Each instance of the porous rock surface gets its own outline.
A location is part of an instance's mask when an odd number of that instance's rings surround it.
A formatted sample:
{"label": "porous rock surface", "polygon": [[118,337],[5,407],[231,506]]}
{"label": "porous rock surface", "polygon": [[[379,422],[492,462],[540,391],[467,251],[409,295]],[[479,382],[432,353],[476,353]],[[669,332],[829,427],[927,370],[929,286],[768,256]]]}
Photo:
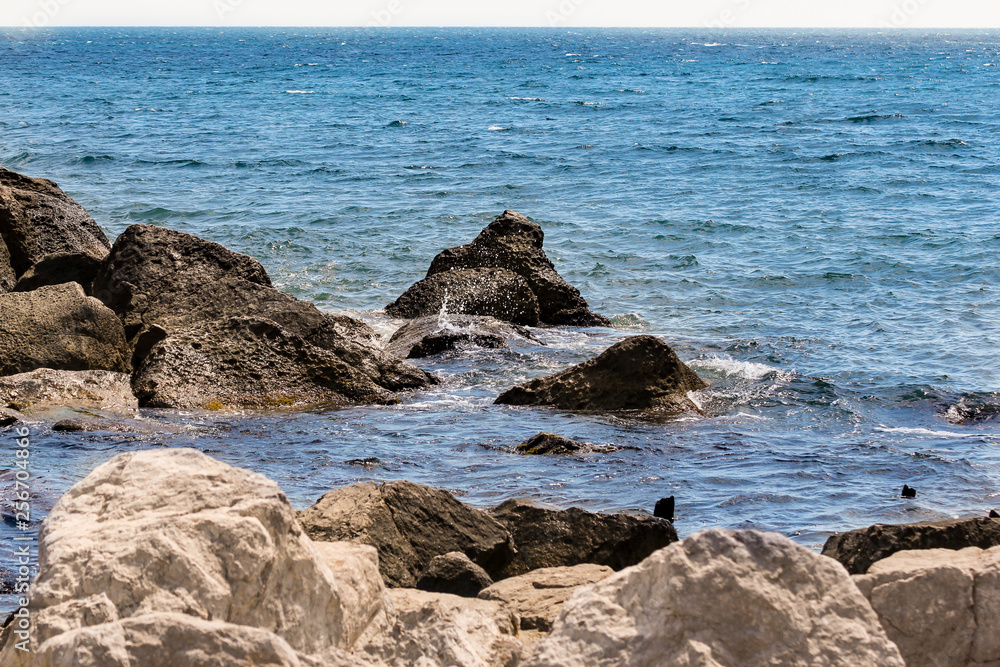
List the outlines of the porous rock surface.
{"label": "porous rock surface", "polygon": [[708,384],[678,358],[669,345],[654,336],[642,335],[628,338],[614,345],[595,358],[550,376],[535,379],[508,390],[495,399],[497,404],[551,406],[564,410],[595,411],[631,410],[669,413],[698,410],[688,396],[688,392],[704,389]]}
{"label": "porous rock surface", "polygon": [[394,302],[386,307],[386,313],[393,317],[412,318],[434,315],[443,312],[492,317],[519,325],[532,326],[538,325],[540,320],[538,300],[525,279],[517,274],[504,268],[466,268],[429,275],[416,283]]}
{"label": "porous rock surface", "polygon": [[91,294],[91,285],[101,266],[101,260],[87,253],[60,252],[46,255],[24,272],[10,291],[19,292],[31,291],[47,285],[56,285],[73,282],[81,285],[86,293]]}
{"label": "porous rock surface", "polygon": [[735,666],[746,667],[856,665],[905,666],[898,649],[887,637],[871,607],[842,567],[778,535],[748,531],[708,530],[659,551],[641,563],[592,585],[579,588],[565,605],[550,634],[524,664],[531,667],[661,667],[667,665]]}
{"label": "porous rock surface", "polygon": [[493,348],[508,348],[511,340],[527,343],[541,344],[526,328],[487,316],[440,314],[416,318],[406,323],[394,332],[386,346],[386,350],[402,358],[422,358],[448,351],[470,347]]}
{"label": "porous rock surface", "polygon": [[416,588],[425,591],[444,593],[466,597],[476,597],[481,590],[493,584],[493,580],[481,567],[474,563],[463,552],[450,552],[435,557],[431,560],[419,577],[416,583]]}
{"label": "porous rock surface", "polygon": [[20,411],[34,414],[61,408],[66,408],[82,411],[98,411],[124,415],[134,414],[138,408],[138,402],[132,392],[128,374],[109,371],[60,371],[45,368],[0,378],[0,406],[8,406]]}

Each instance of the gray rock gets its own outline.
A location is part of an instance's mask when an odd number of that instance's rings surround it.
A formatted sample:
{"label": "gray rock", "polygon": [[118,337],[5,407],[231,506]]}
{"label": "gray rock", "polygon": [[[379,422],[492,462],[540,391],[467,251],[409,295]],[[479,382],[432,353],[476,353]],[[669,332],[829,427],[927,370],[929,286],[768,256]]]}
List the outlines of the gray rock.
{"label": "gray rock", "polygon": [[518,575],[540,568],[571,566],[587,563],[609,566],[616,570],[637,564],[655,551],[677,541],[677,534],[670,522],[646,515],[638,516],[626,514],[596,514],[577,508],[558,510],[543,508],[527,500],[511,499],[491,511],[492,517],[509,530],[517,550],[517,555],[495,580]]}
{"label": "gray rock", "polygon": [[400,480],[379,485],[371,481],[329,491],[314,505],[299,514],[299,520],[312,539],[320,541],[355,541],[374,546],[379,551],[379,567],[386,584],[392,587],[413,587],[419,576],[434,557],[454,551],[462,552],[494,578],[514,559],[515,551],[509,532],[487,513],[464,505],[446,491]]}
{"label": "gray rock", "polygon": [[506,391],[496,399],[496,404],[553,406],[565,410],[600,411],[629,410],[669,413],[698,410],[686,393],[709,386],[680,360],[668,345],[654,336],[642,335],[628,338],[614,345],[597,357],[554,375],[535,379]]}
{"label": "gray rock", "polygon": [[420,317],[407,322],[394,333],[386,346],[386,350],[402,358],[421,358],[465,347],[508,348],[510,340],[542,345],[527,329],[492,317],[448,314]]}
{"label": "gray rock", "polygon": [[59,415],[72,415],[75,419],[79,413],[103,412],[115,416],[131,416],[138,410],[138,402],[132,392],[129,375],[110,371],[60,371],[44,368],[27,373],[0,377],[0,406],[7,406],[35,417],[63,419]]}
{"label": "gray rock", "polygon": [[412,318],[435,315],[442,312],[470,315],[488,316],[522,325],[533,326],[539,324],[539,311],[537,298],[524,278],[513,272],[502,268],[471,268],[452,270],[428,276],[415,284],[394,302],[384,309],[391,317]]}
{"label": "gray rock", "polygon": [[33,292],[0,294],[0,375],[9,375],[28,372],[40,368],[75,371],[84,370],[102,370],[128,372],[130,368],[124,334],[121,323],[115,315],[98,300],[86,296],[80,284],[68,283],[63,285],[43,287]]}
{"label": "gray rock", "polygon": [[450,552],[433,558],[421,574],[416,583],[416,588],[424,591],[453,594],[463,597],[476,597],[481,590],[493,584],[493,580],[489,576],[482,568],[474,563],[463,552]]}
{"label": "gray rock", "polygon": [[93,256],[82,253],[53,253],[42,258],[21,275],[16,284],[10,291],[21,292],[31,291],[47,285],[57,285],[70,282],[79,283],[89,295],[93,281],[101,265],[101,261]]}
{"label": "gray rock", "polygon": [[82,253],[100,259],[107,255],[110,244],[96,223],[81,206],[70,198],[52,181],[28,177],[0,167],[0,234],[6,245],[15,274],[19,276],[48,254],[65,252]]}
{"label": "gray rock", "polygon": [[841,562],[851,574],[865,574],[872,564],[899,551],[927,549],[949,549],[956,550],[972,547],[985,549],[1000,545],[1000,520],[984,517],[904,524],[878,524],[832,536],[826,541],[822,554]]}

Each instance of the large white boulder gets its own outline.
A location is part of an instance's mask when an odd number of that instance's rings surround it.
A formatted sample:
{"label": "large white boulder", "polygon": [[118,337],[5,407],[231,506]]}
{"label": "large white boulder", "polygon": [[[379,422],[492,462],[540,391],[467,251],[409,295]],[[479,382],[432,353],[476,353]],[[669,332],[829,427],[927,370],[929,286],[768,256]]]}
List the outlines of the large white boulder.
{"label": "large white boulder", "polygon": [[738,667],[819,666],[823,665],[904,667],[899,651],[887,637],[870,606],[840,564],[797,545],[780,535],[753,531],[708,530],[656,552],[647,559],[596,584],[579,588],[566,604],[549,637],[543,640],[526,664],[532,667],[657,667],[689,665]]}
{"label": "large white boulder", "polygon": [[1000,665],[1000,547],[985,549],[971,547],[959,550],[937,549],[901,551],[872,565],[867,574],[856,576],[855,581],[881,619],[889,637],[897,644],[909,667]]}

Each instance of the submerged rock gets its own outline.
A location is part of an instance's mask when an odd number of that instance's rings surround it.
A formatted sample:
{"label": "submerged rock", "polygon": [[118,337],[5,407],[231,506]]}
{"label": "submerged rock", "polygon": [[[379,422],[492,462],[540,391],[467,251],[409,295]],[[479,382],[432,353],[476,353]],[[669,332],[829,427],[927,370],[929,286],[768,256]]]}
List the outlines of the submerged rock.
{"label": "submerged rock", "polygon": [[476,268],[472,269],[461,269],[430,275],[416,283],[393,303],[384,308],[391,317],[412,318],[435,315],[445,310],[451,313],[492,317],[520,325],[533,326],[539,324],[539,308],[537,298],[524,278],[513,272],[500,268]]}
{"label": "submerged rock", "polygon": [[[544,235],[540,226],[519,213],[507,209],[492,222],[469,244],[444,250],[434,258],[425,279],[417,283],[386,309],[391,316],[406,317],[434,314],[440,311],[447,290],[449,311],[470,314],[490,315],[520,324],[533,325],[538,322],[555,325],[610,326],[608,318],[590,311],[587,303],[576,288],[568,284],[557,272],[542,248]],[[510,300],[510,305],[492,306],[495,312],[486,312],[463,304],[483,302],[495,305],[498,295],[490,294],[497,279],[483,280],[483,269],[495,269],[514,274],[522,279],[524,284],[506,276],[508,293],[501,295]],[[525,286],[537,305],[537,317],[531,322],[524,314],[532,304],[523,291]],[[518,319],[508,315],[504,311],[518,314]],[[482,279],[482,285],[471,282]],[[462,295],[460,300],[456,295],[458,290]]]}
{"label": "submerged rock", "polygon": [[81,285],[86,293],[90,294],[92,283],[101,266],[101,261],[93,256],[85,253],[64,253],[47,254],[22,274],[11,291],[18,292],[32,291],[47,285],[57,285],[67,283],[77,283]]}
{"label": "submerged rock", "polygon": [[416,589],[440,593],[446,593],[466,597],[476,597],[481,590],[493,584],[493,580],[482,568],[474,563],[463,552],[450,552],[433,558],[421,574],[416,583]]}
{"label": "submerged rock", "polygon": [[82,207],[68,196],[52,181],[28,177],[0,167],[0,235],[5,243],[14,272],[19,276],[47,255],[65,252],[87,254],[99,260],[107,255],[110,244],[96,223]]}
{"label": "submerged rock", "polygon": [[488,316],[454,315],[449,314],[421,317],[407,322],[394,333],[386,346],[386,350],[402,358],[421,358],[465,347],[508,348],[508,341],[513,340],[541,344],[528,329]]}
{"label": "submerged rock", "polygon": [[903,550],[946,549],[956,550],[973,547],[986,549],[1000,545],[1000,520],[984,517],[904,524],[878,524],[829,537],[822,550],[823,555],[840,561],[851,574],[865,574],[873,563]]}
{"label": "submerged rock", "polygon": [[565,605],[549,636],[541,641],[532,657],[523,663],[529,667],[651,667],[659,665],[739,665],[743,667],[763,667],[767,665],[872,665],[901,667],[905,664],[896,646],[888,639],[874,612],[843,568],[778,535],[746,531],[709,530],[657,552],[638,565],[578,590]]}
{"label": "submerged rock", "polygon": [[590,453],[610,453],[622,449],[612,445],[598,445],[591,443],[576,441],[556,434],[541,432],[514,448],[519,454],[528,455],[572,455]]}
{"label": "submerged rock", "polygon": [[639,516],[624,514],[596,514],[577,508],[558,510],[543,508],[527,500],[511,499],[491,511],[492,517],[509,530],[518,553],[497,579],[519,575],[540,568],[571,566],[587,563],[605,565],[617,570],[636,564],[657,550],[677,541],[677,534],[670,522],[645,515]]}
{"label": "submerged rock", "polygon": [[446,491],[402,481],[395,481],[379,485],[371,481],[329,491],[316,504],[299,514],[299,518],[306,531],[316,541],[356,541],[376,547],[379,553],[379,566],[386,584],[393,587],[413,587],[421,574],[434,557],[454,551],[462,552],[494,578],[514,557],[515,551],[509,532],[487,513],[464,505]]}
{"label": "submerged rock", "polygon": [[677,357],[669,345],[654,336],[642,335],[628,338],[614,345],[597,357],[559,373],[530,381],[506,391],[495,400],[497,404],[520,405],[545,405],[567,410],[603,411],[610,410],[636,410],[669,412],[696,411],[697,407],[686,394],[709,386]]}
{"label": "submerged rock", "polygon": [[899,552],[872,565],[866,575],[855,576],[854,581],[877,613],[888,636],[898,647],[908,667],[929,667],[944,665],[959,667],[1000,664],[1000,546],[986,550],[970,547],[959,550],[935,549]]}
{"label": "submerged rock", "polygon": [[61,285],[44,287],[32,292],[0,294],[0,375],[10,375],[32,371],[41,368],[72,371],[97,370],[129,372],[129,364],[125,338],[121,323],[113,312],[96,299],[86,296],[81,286],[74,282]]}

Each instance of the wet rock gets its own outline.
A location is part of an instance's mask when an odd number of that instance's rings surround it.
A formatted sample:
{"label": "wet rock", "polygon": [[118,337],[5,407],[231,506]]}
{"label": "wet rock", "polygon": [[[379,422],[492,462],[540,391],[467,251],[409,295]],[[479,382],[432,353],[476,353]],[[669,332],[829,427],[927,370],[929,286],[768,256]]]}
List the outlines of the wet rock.
{"label": "wet rock", "polygon": [[879,617],[888,636],[898,647],[908,667],[1000,665],[1000,546],[985,550],[971,547],[957,551],[938,549],[899,552],[872,565],[867,574],[855,576],[855,582]]}
{"label": "wet rock", "polygon": [[1000,520],[983,517],[976,518],[904,524],[879,524],[831,536],[825,544],[821,553],[842,563],[851,574],[865,574],[873,563],[900,551],[930,549],[949,549],[956,550],[972,547],[986,549],[1000,545]]}
{"label": "wet rock", "polygon": [[581,564],[576,566],[537,569],[525,574],[505,579],[486,588],[479,593],[478,598],[498,601],[519,616],[521,630],[550,631],[563,606],[579,586],[595,583],[614,574],[614,570],[607,566],[591,564]]}
{"label": "wet rock", "polygon": [[0,407],[0,428],[5,428],[13,426],[25,420],[25,416],[19,412],[10,408]]}
{"label": "wet rock", "polygon": [[52,425],[52,430],[55,432],[84,432],[90,430],[96,430],[92,428],[93,422],[81,419],[71,419],[59,421]]}
{"label": "wet rock", "polygon": [[970,423],[978,423],[994,420],[1000,413],[1000,397],[995,393],[985,398],[980,395],[970,395],[960,397],[957,402],[949,406],[944,413],[945,420],[953,424],[960,425]]}
{"label": "wet rock", "polygon": [[121,323],[113,312],[96,299],[86,296],[81,286],[74,282],[62,285],[44,287],[32,292],[0,294],[0,375],[10,375],[32,371],[41,368],[72,371],[101,370],[128,372],[129,364],[124,334]]}
{"label": "wet rock", "polygon": [[901,667],[905,664],[895,645],[888,639],[871,607],[842,568],[781,536],[750,531],[709,530],[657,552],[638,565],[581,589],[566,603],[549,636],[539,644],[534,654],[524,664],[530,667],[550,667],[686,665],[870,665]]}
{"label": "wet rock", "polygon": [[341,405],[352,403],[393,403],[398,401],[395,395],[330,351],[312,345],[269,320],[250,317],[235,317],[180,329],[152,345],[134,374],[134,391],[141,404],[148,407],[197,409],[278,408],[318,404]]}
{"label": "wet rock", "polygon": [[416,588],[425,591],[440,593],[446,593],[463,597],[476,597],[481,590],[491,585],[493,581],[483,569],[474,563],[463,552],[450,552],[433,558],[421,574],[416,583]]}
{"label": "wet rock", "polygon": [[654,517],[665,519],[672,522],[674,518],[675,502],[674,496],[670,496],[657,501],[654,508]]}
{"label": "wet rock", "polygon": [[665,412],[694,411],[698,409],[686,394],[709,386],[680,360],[668,345],[654,336],[642,335],[628,338],[614,345],[597,357],[559,373],[530,381],[506,391],[495,400],[497,404],[554,406],[561,409],[593,411],[634,410]]}
{"label": "wet rock", "polygon": [[369,469],[381,466],[382,464],[381,460],[376,457],[367,457],[362,459],[352,459],[344,462],[345,465],[352,465],[362,467]]}
{"label": "wet rock", "polygon": [[487,316],[521,325],[534,326],[539,323],[539,311],[537,298],[523,278],[515,273],[501,268],[477,268],[455,270],[428,276],[415,284],[394,302],[384,309],[391,317],[412,318],[435,315],[444,311],[457,314]]}
{"label": "wet rock", "polygon": [[34,415],[60,409],[83,411],[100,411],[121,415],[132,415],[138,408],[138,402],[132,392],[128,375],[109,371],[58,371],[50,369],[40,369],[27,373],[0,377],[0,405],[6,405],[16,410]]}
{"label": "wet rock", "polygon": [[81,206],[69,197],[52,181],[28,177],[0,167],[0,235],[5,243],[14,272],[18,277],[46,256],[55,253],[81,253],[100,259],[107,255],[110,244],[96,223]]}
{"label": "wet rock", "polygon": [[916,490],[912,488],[905,484],[904,483],[901,493],[901,498],[915,498],[917,494]]}
{"label": "wet rock", "polygon": [[92,283],[101,265],[101,260],[84,253],[55,253],[46,256],[34,264],[20,276],[11,291],[18,292],[32,291],[47,285],[58,285],[66,283],[77,283],[81,285],[86,293],[90,294]]}
{"label": "wet rock", "polygon": [[511,499],[491,511],[491,515],[511,533],[518,553],[496,579],[519,575],[540,568],[571,566],[587,563],[609,566],[616,570],[637,564],[655,551],[677,541],[677,534],[670,522],[648,516],[636,516],[625,514],[594,514],[578,508],[562,510],[547,509],[522,499]]}
{"label": "wet rock", "polygon": [[[155,347],[169,336],[181,337],[183,345],[194,344],[213,324],[230,322],[220,326],[238,334],[227,343],[233,350],[242,341],[251,344],[240,355],[250,354],[263,343],[254,335],[245,335],[248,327],[234,325],[235,317],[272,322],[286,346],[326,350],[388,392],[427,386],[435,380],[425,372],[376,348],[371,341],[378,336],[368,326],[346,317],[330,315],[273,288],[263,267],[254,259],[188,234],[152,226],[132,225],[118,238],[94,281],[94,293],[121,317],[133,351],[133,363],[138,369]],[[236,375],[219,378],[223,384],[239,384],[243,379]],[[306,366],[292,374],[298,378],[311,372]],[[160,358],[157,367],[168,374],[167,361]],[[342,385],[354,382],[351,375],[335,381]],[[369,395],[366,386],[353,393]],[[319,383],[335,382],[325,375]]]}
{"label": "wet rock", "polygon": [[355,541],[374,546],[379,551],[379,567],[386,584],[392,587],[413,587],[419,576],[434,557],[454,551],[462,552],[494,578],[514,559],[515,550],[509,532],[487,513],[464,505],[446,491],[402,481],[395,481],[379,485],[371,481],[329,491],[313,506],[299,514],[300,521],[312,539],[320,541]]}
{"label": "wet rock", "polygon": [[[547,324],[571,324],[579,326],[611,326],[608,318],[590,311],[587,303],[576,288],[568,284],[557,272],[542,248],[544,235],[540,226],[519,213],[507,209],[485,228],[474,241],[469,244],[444,250],[432,260],[426,280],[450,273],[454,274],[449,283],[458,287],[466,277],[456,271],[483,269],[502,269],[520,276],[536,299],[538,306],[538,321]],[[415,314],[402,314],[418,310],[405,305],[411,302],[429,304],[431,299],[408,292],[386,311],[400,317],[414,317],[418,314],[432,314],[438,312],[439,308]],[[452,308],[449,301],[449,311],[491,315],[521,324],[532,325],[536,322],[514,319],[497,314]],[[519,288],[517,301],[523,301]]]}
{"label": "wet rock", "polygon": [[612,445],[598,445],[591,443],[576,441],[556,434],[541,432],[515,447],[517,452],[524,455],[574,455],[590,453],[610,453],[622,449]]}
{"label": "wet rock", "polygon": [[402,358],[421,358],[448,351],[470,347],[495,348],[508,348],[511,340],[541,344],[528,329],[491,317],[463,315],[438,315],[417,318],[406,323],[395,332],[386,346],[386,350]]}

